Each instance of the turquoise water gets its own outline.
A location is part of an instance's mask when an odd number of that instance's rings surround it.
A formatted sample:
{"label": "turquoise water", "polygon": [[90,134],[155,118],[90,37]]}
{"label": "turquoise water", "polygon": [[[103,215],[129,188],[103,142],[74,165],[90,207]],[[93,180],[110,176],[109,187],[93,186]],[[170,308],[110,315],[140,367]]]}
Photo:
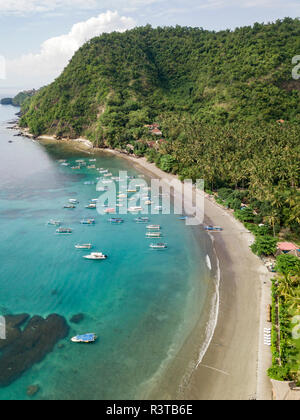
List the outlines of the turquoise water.
{"label": "turquoise water", "polygon": [[[116,226],[107,223],[108,216],[100,216],[94,211],[84,209],[84,205],[97,196],[94,185],[84,185],[85,181],[95,180],[98,173],[94,170],[73,171],[68,167],[62,167],[56,160],[65,158],[72,163],[77,159],[92,158],[79,151],[75,152],[62,145],[43,146],[28,139],[12,136],[16,133],[7,129],[7,121],[14,119],[15,107],[0,107],[0,229],[1,235],[0,258],[0,314],[12,314],[25,313],[44,316],[54,313],[64,316],[68,321],[74,314],[85,313],[85,319],[80,325],[71,325],[70,337],[63,342],[64,348],[58,347],[40,363],[36,365],[10,386],[0,389],[0,399],[26,399],[26,390],[29,385],[38,384],[41,389],[35,399],[130,399],[138,396],[141,385],[155,374],[165,359],[180,346],[195,324],[197,316],[204,305],[208,289],[208,270],[205,263],[206,250],[203,242],[174,215],[159,215],[151,217],[151,223],[161,224],[170,249],[163,252],[156,252],[149,249],[149,240],[145,239],[145,226],[134,223],[135,215],[125,215],[125,224]],[[98,154],[96,166],[108,168],[116,177],[120,170],[127,170],[130,175],[139,175],[125,160],[116,157]],[[75,251],[74,244],[92,242],[98,250],[109,255],[109,259],[102,262],[85,261],[82,257],[87,251]],[[93,346],[70,345],[69,338],[74,335],[88,332],[96,332],[100,340]],[[51,218],[64,221],[64,225],[75,229],[72,236],[56,236],[55,228],[44,225]],[[77,198],[80,202],[76,210],[62,210],[69,198]],[[78,223],[85,215],[96,218],[96,226],[83,226]]]}

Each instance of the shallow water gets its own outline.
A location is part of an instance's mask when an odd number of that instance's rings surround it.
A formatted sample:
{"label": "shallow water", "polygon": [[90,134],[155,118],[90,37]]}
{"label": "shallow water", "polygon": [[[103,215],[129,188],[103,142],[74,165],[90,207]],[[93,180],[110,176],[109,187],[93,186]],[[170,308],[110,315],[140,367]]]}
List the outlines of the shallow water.
{"label": "shallow water", "polygon": [[[97,196],[94,185],[84,185],[85,181],[95,180],[98,173],[94,170],[73,171],[68,167],[62,167],[56,160],[65,159],[72,163],[77,159],[92,158],[82,152],[71,150],[65,145],[41,145],[28,139],[14,136],[15,132],[6,129],[8,120],[14,119],[15,108],[1,106],[0,111],[0,229],[1,235],[0,258],[0,315],[24,313],[45,316],[55,312],[69,320],[74,314],[85,313],[85,320],[77,326],[71,324],[70,337],[78,333],[95,332],[100,338],[93,346],[72,346],[67,338],[62,349],[58,347],[40,363],[36,365],[10,386],[0,389],[0,399],[26,399],[26,390],[29,385],[36,384],[42,388],[35,399],[131,399],[137,397],[141,385],[150,379],[157,371],[165,359],[176,352],[194,326],[204,305],[208,291],[209,273],[206,263],[207,254],[204,236],[203,241],[175,215],[164,215],[151,216],[151,223],[162,225],[164,234],[169,247],[167,251],[157,252],[149,250],[149,240],[145,239],[145,226],[134,223],[134,215],[124,215],[125,223],[119,227],[107,223],[108,216],[100,216],[94,211],[85,209],[84,205]],[[120,170],[127,170],[130,175],[139,175],[124,159],[98,154],[96,166],[108,168],[116,177]],[[92,242],[97,249],[109,255],[109,259],[102,262],[85,261],[82,257],[87,251],[75,251],[74,244]],[[52,218],[63,221],[64,225],[74,229],[73,236],[55,236],[55,228],[46,226],[46,222]],[[77,198],[80,202],[76,210],[63,210],[63,206],[69,198]],[[78,222],[85,216],[96,217],[96,226],[83,226]]]}

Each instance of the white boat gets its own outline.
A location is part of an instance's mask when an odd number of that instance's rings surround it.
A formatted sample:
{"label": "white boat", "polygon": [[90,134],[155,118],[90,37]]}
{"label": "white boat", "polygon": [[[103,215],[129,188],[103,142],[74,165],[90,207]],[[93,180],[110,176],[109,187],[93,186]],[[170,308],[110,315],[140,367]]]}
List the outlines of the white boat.
{"label": "white boat", "polygon": [[147,234],[146,232],[146,237],[149,238],[161,238],[162,236],[163,235],[159,232],[148,232]]}
{"label": "white boat", "polygon": [[71,342],[76,343],[81,343],[85,344],[94,343],[97,339],[97,338],[96,334],[92,333],[90,333],[83,335],[79,335],[72,338],[71,341]]}
{"label": "white boat", "polygon": [[79,250],[83,250],[87,249],[89,250],[93,248],[93,245],[91,244],[78,244],[74,246],[76,247],[75,248]]}
{"label": "white boat", "polygon": [[73,204],[67,204],[69,205],[65,205],[64,208],[65,209],[74,209],[77,207]]}
{"label": "white boat", "polygon": [[89,162],[96,162],[98,160],[94,159],[89,159]]}
{"label": "white boat", "polygon": [[84,208],[89,209],[96,209],[97,207],[97,205],[93,203],[88,205]]}
{"label": "white boat", "polygon": [[96,169],[96,166],[94,165],[91,165],[87,166],[87,169]]}
{"label": "white boat", "polygon": [[149,223],[148,222],[150,221],[149,217],[139,217],[135,219],[135,222],[139,224]]}
{"label": "white boat", "polygon": [[161,226],[159,225],[150,225],[146,227],[148,228],[146,229],[151,230],[161,230]]}
{"label": "white boat", "polygon": [[55,226],[59,227],[61,224],[61,222],[59,221],[53,220],[49,220],[47,224],[50,226]]}
{"label": "white boat", "polygon": [[76,199],[69,199],[69,203],[72,204],[79,204],[79,201]]}
{"label": "white boat", "polygon": [[165,249],[167,248],[167,244],[163,243],[159,243],[157,244],[151,244],[150,247],[152,249],[160,250]]}
{"label": "white boat", "polygon": [[82,257],[89,260],[105,260],[109,257],[108,256],[103,254],[103,253],[98,252],[94,252],[89,255]]}

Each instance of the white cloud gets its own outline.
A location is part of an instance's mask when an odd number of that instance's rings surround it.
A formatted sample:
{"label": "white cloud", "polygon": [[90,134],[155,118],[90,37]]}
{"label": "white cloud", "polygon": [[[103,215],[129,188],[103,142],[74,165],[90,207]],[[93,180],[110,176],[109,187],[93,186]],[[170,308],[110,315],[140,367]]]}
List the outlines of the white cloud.
{"label": "white cloud", "polygon": [[135,26],[135,21],[129,17],[120,16],[117,12],[108,11],[105,13],[101,14],[86,21],[75,24],[69,33],[64,35],[48,39],[41,46],[39,54],[27,54],[16,59],[7,61],[7,69],[8,83],[30,87],[39,87],[54,80],[61,72],[76,51],[86,42],[92,38],[101,34],[116,31],[122,32]]}

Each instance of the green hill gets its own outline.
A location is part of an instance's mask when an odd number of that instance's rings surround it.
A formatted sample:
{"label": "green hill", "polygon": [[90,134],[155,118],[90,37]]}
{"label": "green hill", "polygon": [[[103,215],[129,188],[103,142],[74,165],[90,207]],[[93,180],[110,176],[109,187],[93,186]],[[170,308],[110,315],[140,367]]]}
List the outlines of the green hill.
{"label": "green hill", "polygon": [[274,24],[265,25],[259,24],[230,31],[212,32],[194,28],[152,28],[148,26],[121,33],[105,34],[88,42],[76,53],[67,67],[56,81],[40,91],[26,107],[22,123],[29,126],[33,133],[38,134],[44,132],[73,137],[85,135],[92,139],[113,138],[117,136],[127,142],[139,136],[141,126],[154,120],[165,112],[187,113],[194,116],[197,121],[224,124],[237,121],[274,121],[281,119],[292,121],[300,121],[300,83],[292,80],[292,57],[300,53],[300,21],[287,18]]}
{"label": "green hill", "polygon": [[[300,142],[300,82],[292,79],[292,58],[300,53],[300,20],[287,19],[272,24],[241,28],[231,31],[211,32],[199,29],[177,27],[153,29],[149,26],[122,33],[105,34],[88,42],[74,56],[60,77],[24,103],[21,125],[28,126],[35,135],[45,133],[71,137],[86,136],[97,145],[121,148],[138,155],[145,155],[164,170],[175,173],[184,178],[205,179],[207,189],[219,191],[222,203],[236,210],[238,218],[250,224],[249,228],[262,235],[256,225],[264,223],[267,227],[263,234],[276,235],[280,232],[287,239],[300,241]],[[154,136],[145,125],[157,122],[161,128],[164,138]],[[242,204],[249,206],[249,211],[240,213]]]}

